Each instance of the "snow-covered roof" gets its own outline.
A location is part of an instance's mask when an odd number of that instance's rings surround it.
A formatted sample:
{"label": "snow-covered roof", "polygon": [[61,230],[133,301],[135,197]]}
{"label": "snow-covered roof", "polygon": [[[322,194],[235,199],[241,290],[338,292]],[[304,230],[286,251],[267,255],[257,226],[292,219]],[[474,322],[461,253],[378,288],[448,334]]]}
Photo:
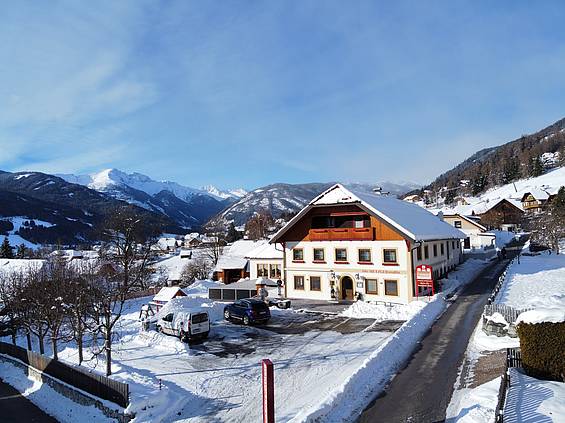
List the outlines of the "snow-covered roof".
{"label": "snow-covered roof", "polygon": [[180,287],[176,287],[175,286],[171,287],[165,287],[161,288],[159,292],[154,296],[153,301],[170,301],[171,299],[176,297],[177,295],[184,296],[186,295]]}
{"label": "snow-covered roof", "polygon": [[346,189],[342,184],[336,184],[313,200],[284,227],[276,233],[271,242],[277,242],[277,239],[305,215],[312,207],[327,205],[352,204],[358,204],[369,212],[388,223],[409,238],[415,241],[421,241],[441,239],[465,239],[465,234],[460,231],[418,205],[389,196]]}
{"label": "snow-covered roof", "polygon": [[477,219],[471,218],[467,216],[459,214],[460,213],[455,213],[453,214],[443,214],[444,219],[447,218],[452,218],[457,217],[470,223],[478,228],[483,231],[487,231],[487,228],[479,223]]}
{"label": "snow-covered roof", "polygon": [[281,249],[277,248],[275,244],[264,243],[264,244],[258,246],[252,250],[248,253],[247,253],[246,257],[250,259],[283,259],[283,252]]}
{"label": "snow-covered roof", "polygon": [[530,194],[537,200],[541,200],[544,201],[548,200],[551,194],[549,193],[543,189],[538,187],[533,187],[528,191],[523,194],[521,201],[525,201],[527,196]]}
{"label": "snow-covered roof", "polygon": [[256,248],[261,245],[267,243],[267,240],[261,240],[257,241],[249,240],[239,240],[225,247],[222,253],[214,270],[231,269],[241,269],[245,268],[248,262],[247,255]]}

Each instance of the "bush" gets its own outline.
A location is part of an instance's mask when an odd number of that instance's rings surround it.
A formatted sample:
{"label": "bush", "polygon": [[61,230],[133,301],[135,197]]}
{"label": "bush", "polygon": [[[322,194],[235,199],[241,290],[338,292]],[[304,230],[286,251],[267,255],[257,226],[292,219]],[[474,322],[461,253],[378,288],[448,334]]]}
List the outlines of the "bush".
{"label": "bush", "polygon": [[533,377],[552,380],[565,381],[565,322],[559,323],[555,323],[543,322],[545,323],[531,324],[519,323],[517,330],[520,341],[523,367],[527,374]]}

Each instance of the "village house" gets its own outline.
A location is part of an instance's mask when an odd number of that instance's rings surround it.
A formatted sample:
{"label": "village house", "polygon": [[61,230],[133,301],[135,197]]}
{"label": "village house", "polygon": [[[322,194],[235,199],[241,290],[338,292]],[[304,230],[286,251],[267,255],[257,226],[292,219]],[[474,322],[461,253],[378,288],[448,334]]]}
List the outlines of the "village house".
{"label": "village house", "polygon": [[367,301],[383,301],[397,303],[408,303],[416,297],[415,268],[421,264],[432,266],[434,279],[438,279],[459,264],[461,259],[461,240],[467,236],[463,233],[417,205],[388,196],[349,190],[337,183],[313,200],[271,239],[270,243],[281,244],[284,251],[283,262],[283,277],[286,297],[325,300],[352,300],[360,297]]}
{"label": "village house", "polygon": [[251,280],[260,277],[267,278],[275,281],[282,278],[283,256],[283,251],[281,245],[266,243],[259,245],[248,253],[246,258],[249,260],[249,271]]}
{"label": "village house", "polygon": [[539,213],[543,211],[547,206],[555,195],[545,190],[540,188],[536,188],[529,191],[524,194],[521,199],[522,206],[525,212],[529,214],[532,213]]}
{"label": "village house", "polygon": [[460,214],[443,214],[443,220],[463,232],[466,236],[463,242],[463,249],[486,249],[495,247],[496,235],[487,231],[487,228],[479,223],[480,220]]}
{"label": "village house", "polygon": [[169,287],[162,287],[149,303],[149,307],[156,313],[167,303],[174,298],[187,296],[186,294],[180,287],[176,286],[171,286]]}
{"label": "village house", "polygon": [[485,208],[479,213],[475,213],[481,218],[481,224],[490,229],[497,229],[515,232],[521,227],[524,212],[520,201],[512,199],[502,199],[497,202]]}
{"label": "village house", "polygon": [[249,278],[250,274],[249,260],[247,254],[257,247],[267,242],[266,240],[255,241],[243,239],[234,242],[234,243],[223,248],[223,250],[213,271],[213,280],[221,281],[227,284],[239,281],[240,279]]}

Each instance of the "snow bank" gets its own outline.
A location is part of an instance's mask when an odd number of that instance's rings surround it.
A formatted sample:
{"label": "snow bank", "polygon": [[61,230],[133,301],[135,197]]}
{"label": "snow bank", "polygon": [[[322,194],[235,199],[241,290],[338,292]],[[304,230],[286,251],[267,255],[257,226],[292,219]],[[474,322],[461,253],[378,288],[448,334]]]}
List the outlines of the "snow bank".
{"label": "snow bank", "polygon": [[211,323],[223,319],[223,309],[225,304],[204,298],[187,296],[188,297],[180,297],[174,298],[167,303],[163,307],[156,316],[158,318],[172,312],[187,311],[199,310],[201,309],[208,312]]}
{"label": "snow bank", "polygon": [[446,412],[446,423],[481,423],[488,422],[493,420],[497,403],[497,399],[501,378],[498,377],[472,389],[467,388],[454,391],[451,401]]}
{"label": "snow bank", "polygon": [[211,288],[215,288],[220,287],[225,285],[222,283],[210,280],[200,280],[195,282],[183,290],[188,296],[193,297],[208,297],[208,290]]}
{"label": "snow bank", "polygon": [[522,323],[531,324],[542,323],[546,322],[553,323],[558,323],[565,322],[565,303],[562,307],[556,308],[540,308],[524,312],[519,315],[517,319],[516,324]]}
{"label": "snow bank", "polygon": [[390,307],[380,304],[374,304],[362,301],[357,301],[341,313],[341,316],[353,318],[369,318],[379,320],[409,320],[428,304],[428,302],[419,300],[421,301],[414,301],[405,305],[397,305]]}
{"label": "snow bank", "polygon": [[[460,266],[458,270],[451,272],[449,278],[444,280],[445,291],[430,297],[429,302],[417,301],[414,309],[420,308],[402,325],[398,331],[372,352],[362,365],[339,386],[326,396],[317,404],[303,410],[293,418],[291,422],[330,421],[353,421],[352,416],[358,416],[366,406],[378,393],[382,391],[390,380],[409,358],[420,340],[450,304],[444,300],[449,293],[473,280],[486,266],[488,262],[481,260],[468,260]],[[348,308],[350,315],[362,315],[365,311],[369,315],[378,313],[377,309],[359,304],[354,308]]]}
{"label": "snow bank", "polygon": [[86,406],[78,404],[66,397],[60,394],[48,385],[27,376],[23,370],[10,363],[0,361],[0,373],[2,376],[2,380],[12,386],[21,393],[25,397],[47,413],[55,418],[59,421],[73,423],[79,421],[98,422],[102,422],[106,423],[110,421],[100,410],[93,406]]}

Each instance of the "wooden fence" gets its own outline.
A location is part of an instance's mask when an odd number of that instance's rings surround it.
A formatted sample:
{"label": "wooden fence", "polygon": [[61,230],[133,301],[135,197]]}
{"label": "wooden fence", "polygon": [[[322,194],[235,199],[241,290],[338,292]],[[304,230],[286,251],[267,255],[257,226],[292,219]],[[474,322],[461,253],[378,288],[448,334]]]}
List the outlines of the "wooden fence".
{"label": "wooden fence", "polygon": [[503,423],[504,415],[504,407],[506,398],[506,394],[511,382],[508,368],[518,368],[522,366],[521,352],[519,348],[507,348],[507,354],[506,361],[505,370],[502,376],[501,383],[499,390],[496,409],[495,410],[495,423]]}
{"label": "wooden fence", "polygon": [[504,318],[506,322],[511,323],[515,323],[518,317],[521,313],[526,311],[531,310],[531,308],[523,309],[516,309],[512,307],[502,304],[487,304],[484,308],[484,316],[491,316],[495,313],[501,314]]}
{"label": "wooden fence", "polygon": [[493,304],[500,290],[504,284],[508,270],[518,259],[519,258],[515,257],[510,262],[503,272],[500,276],[499,279],[487,301],[487,304]]}
{"label": "wooden fence", "polygon": [[128,406],[129,400],[129,385],[96,373],[91,373],[39,354],[33,352],[12,344],[0,342],[0,353],[8,355],[19,360],[33,368],[65,383],[102,399],[110,401],[124,408]]}

